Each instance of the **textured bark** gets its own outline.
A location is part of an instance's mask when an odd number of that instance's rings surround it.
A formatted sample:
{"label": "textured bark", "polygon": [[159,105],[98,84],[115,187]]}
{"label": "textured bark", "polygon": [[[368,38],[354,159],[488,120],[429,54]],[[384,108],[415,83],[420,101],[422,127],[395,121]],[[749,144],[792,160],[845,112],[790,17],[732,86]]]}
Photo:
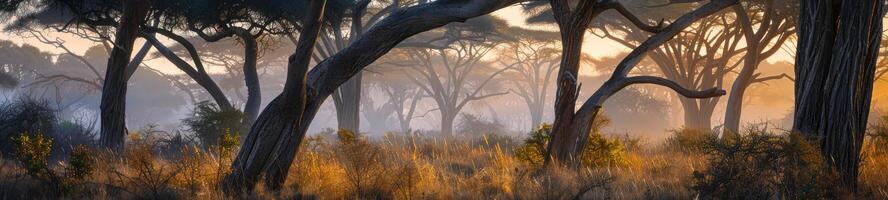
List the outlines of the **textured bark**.
{"label": "textured bark", "polygon": [[876,60],[881,37],[884,0],[860,1],[813,0],[801,2],[801,11],[799,23],[799,37],[796,62],[796,109],[793,130],[820,141],[820,150],[825,158],[839,173],[842,181],[841,186],[851,191],[856,191],[860,153],[870,107]]}
{"label": "textured bark", "polygon": [[[580,153],[585,146],[595,118],[598,114],[602,105],[610,96],[629,85],[645,83],[666,86],[684,96],[692,98],[708,98],[724,95],[725,91],[714,88],[703,91],[693,91],[685,88],[677,83],[663,78],[646,76],[640,76],[628,77],[629,73],[642,59],[648,52],[658,47],[671,39],[685,28],[698,20],[737,3],[737,0],[714,0],[678,18],[671,24],[650,37],[631,52],[618,64],[611,77],[575,112],[572,108],[575,108],[574,101],[577,95],[576,78],[576,64],[579,59],[578,53],[572,53],[574,47],[569,43],[564,43],[564,51],[556,101],[556,118],[546,156],[546,164],[556,163],[571,166],[578,166]],[[593,11],[593,5],[588,5],[592,1],[581,1],[576,7],[577,11],[569,11],[565,1],[551,0],[554,11],[563,15],[556,14],[556,18],[562,31],[577,31],[582,32],[589,23],[584,20],[591,20],[595,13],[603,10]],[[571,42],[581,41],[582,37],[574,38],[568,33],[563,33],[563,39]],[[608,5],[599,8],[608,9]],[[589,19],[577,19],[587,17]]]}
{"label": "textured bark", "polygon": [[308,14],[302,23],[303,27],[294,53],[290,56],[288,64],[288,73],[283,92],[270,102],[261,115],[256,119],[237,156],[232,164],[231,173],[224,178],[223,189],[229,194],[239,194],[245,190],[252,191],[259,179],[262,172],[266,173],[265,181],[268,188],[275,191],[280,189],[286,176],[287,170],[303,137],[308,124],[302,125],[304,115],[310,98],[306,86],[307,74],[312,52],[322,25],[324,12],[327,0],[312,0]]}
{"label": "textured bark", "polygon": [[[301,70],[307,69],[308,63],[317,34],[305,30],[318,31],[304,24],[296,54],[291,56],[287,81],[283,92],[264,109],[253,126],[232,166],[232,173],[224,180],[225,190],[230,194],[252,190],[260,176],[264,171],[268,187],[273,190],[279,187],[285,178],[307,129],[324,100],[332,94],[335,89],[407,38],[416,34],[439,27],[451,22],[461,21],[489,13],[519,2],[520,0],[470,0],[457,2],[436,2],[415,6],[395,12],[379,22],[355,40],[346,48],[319,63],[308,73],[307,82],[302,81],[304,76]],[[311,39],[301,39],[311,34]]]}
{"label": "textured bark", "polygon": [[100,141],[102,146],[116,152],[120,152],[124,148],[125,136],[127,131],[125,122],[127,81],[127,69],[133,49],[134,43],[139,34],[139,27],[144,23],[149,7],[148,0],[128,0],[124,2],[123,13],[115,37],[115,46],[111,51],[104,80],[100,107],[101,113],[101,118]]}

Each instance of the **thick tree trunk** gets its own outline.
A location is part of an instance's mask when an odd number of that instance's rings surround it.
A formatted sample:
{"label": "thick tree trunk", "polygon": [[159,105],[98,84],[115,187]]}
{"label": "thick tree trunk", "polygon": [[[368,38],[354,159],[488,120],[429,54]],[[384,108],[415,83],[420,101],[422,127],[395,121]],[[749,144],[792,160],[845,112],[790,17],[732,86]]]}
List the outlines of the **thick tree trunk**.
{"label": "thick tree trunk", "polygon": [[679,101],[683,108],[684,120],[684,128],[688,129],[708,131],[712,130],[711,120],[713,111],[705,108],[701,108],[698,100],[681,97],[678,98],[682,99]]}
{"label": "thick tree trunk", "polygon": [[127,81],[127,67],[130,61],[130,57],[132,53],[135,40],[138,36],[140,27],[144,22],[150,5],[147,0],[127,0],[124,4],[124,11],[115,35],[115,44],[110,55],[104,79],[102,95],[100,107],[101,111],[101,122],[100,139],[102,146],[116,152],[120,152],[124,148],[125,136],[127,131],[125,122]]}
{"label": "thick tree trunk", "polygon": [[223,189],[229,194],[239,194],[245,190],[252,191],[264,171],[266,175],[266,187],[275,191],[279,190],[282,186],[291,162],[299,146],[312,117],[305,117],[307,112],[317,112],[311,110],[311,101],[306,82],[311,55],[323,22],[323,15],[327,0],[312,0],[308,14],[303,22],[303,28],[295,52],[290,56],[288,64],[288,73],[283,92],[268,105],[254,123],[239,152],[232,165],[232,172],[224,178]]}
{"label": "thick tree trunk", "polygon": [[860,160],[860,152],[864,136],[870,106],[876,61],[881,37],[884,0],[859,1],[819,0],[811,1],[801,1],[801,18],[799,22],[799,35],[796,63],[796,109],[793,130],[820,140],[822,155],[841,175],[842,187],[855,192]]}
{"label": "thick tree trunk", "polygon": [[336,109],[336,114],[338,122],[338,128],[348,130],[355,132],[360,132],[360,110],[362,73],[359,73],[339,87],[335,96],[334,94],[334,105]]}
{"label": "thick tree trunk", "polygon": [[578,95],[578,83],[579,59],[580,59],[585,29],[583,28],[576,30],[569,28],[562,28],[562,59],[557,80],[557,87],[555,105],[555,117],[550,135],[551,139],[548,148],[547,164],[550,160],[565,161],[569,158],[575,157],[574,154],[573,144],[575,139],[584,136],[576,136],[571,129],[575,129],[573,122],[575,116],[577,95]]}

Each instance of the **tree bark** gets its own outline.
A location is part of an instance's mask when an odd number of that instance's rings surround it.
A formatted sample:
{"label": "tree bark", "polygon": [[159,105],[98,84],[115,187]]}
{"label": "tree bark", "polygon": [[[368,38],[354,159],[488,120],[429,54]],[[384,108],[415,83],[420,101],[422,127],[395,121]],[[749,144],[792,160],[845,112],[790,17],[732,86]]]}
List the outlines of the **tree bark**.
{"label": "tree bark", "polygon": [[799,23],[799,35],[796,63],[795,102],[796,107],[793,130],[814,139],[819,139],[821,152],[825,158],[841,176],[841,187],[853,192],[856,191],[860,152],[864,137],[870,107],[875,68],[881,36],[884,0],[861,1],[814,0],[801,2],[801,11]]}
{"label": "tree bark", "polygon": [[120,152],[124,149],[125,136],[127,131],[125,122],[127,81],[127,67],[130,61],[130,57],[132,53],[135,40],[138,36],[140,27],[144,23],[150,5],[147,0],[126,0],[123,7],[124,11],[115,35],[115,44],[110,55],[104,80],[100,106],[101,114],[101,120],[100,141],[103,146],[115,152]]}

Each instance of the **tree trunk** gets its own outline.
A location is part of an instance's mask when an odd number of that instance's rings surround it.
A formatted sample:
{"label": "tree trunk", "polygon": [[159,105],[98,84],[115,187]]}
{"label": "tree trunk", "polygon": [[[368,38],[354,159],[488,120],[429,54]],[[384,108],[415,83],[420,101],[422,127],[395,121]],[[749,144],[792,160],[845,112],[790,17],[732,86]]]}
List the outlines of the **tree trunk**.
{"label": "tree trunk", "polygon": [[448,138],[452,138],[453,136],[453,128],[456,115],[454,112],[446,112],[442,110],[441,113],[441,135],[444,137]]}
{"label": "tree trunk", "polygon": [[577,95],[579,90],[577,81],[579,68],[579,63],[585,31],[584,27],[578,30],[570,28],[562,28],[562,59],[557,80],[557,87],[555,103],[555,117],[550,135],[551,139],[548,148],[548,155],[545,160],[547,164],[552,160],[564,162],[576,156],[574,155],[576,151],[575,139],[583,137],[575,134],[573,120],[575,116]]}
{"label": "tree trunk", "polygon": [[544,105],[537,104],[533,104],[530,109],[531,121],[531,130],[537,129],[542,123]]}
{"label": "tree trunk", "polygon": [[796,67],[796,80],[795,84],[796,108],[793,130],[815,139],[819,139],[821,152],[826,159],[840,174],[842,187],[850,191],[856,191],[861,146],[863,141],[870,107],[876,61],[881,37],[883,0],[861,1],[814,0],[801,2]]}
{"label": "tree trunk", "polygon": [[312,0],[309,9],[309,13],[303,21],[303,28],[295,52],[290,56],[288,64],[288,73],[283,92],[268,105],[254,123],[239,152],[232,165],[232,172],[224,178],[223,188],[227,194],[241,194],[244,190],[252,191],[264,170],[266,174],[266,185],[270,190],[277,191],[282,187],[289,166],[299,146],[312,117],[304,117],[307,112],[314,112],[318,109],[310,110],[312,105],[307,86],[307,74],[312,51],[323,23],[323,16],[327,0]]}
{"label": "tree trunk", "polygon": [[684,128],[688,129],[708,131],[712,129],[711,121],[712,113],[711,111],[707,111],[699,106],[699,101],[695,99],[690,99],[682,97],[678,97],[683,99],[679,101],[683,108],[684,114]]}
{"label": "tree trunk", "polygon": [[356,132],[356,133],[360,131],[360,110],[362,73],[359,73],[339,87],[337,93],[334,97],[338,127],[338,128]]}
{"label": "tree trunk", "polygon": [[243,69],[245,84],[247,88],[247,100],[244,109],[244,114],[246,115],[249,122],[255,121],[258,116],[261,105],[261,90],[259,78],[257,70],[258,47],[256,40],[249,31],[241,28],[232,28],[235,34],[243,41],[244,47],[244,59]]}
{"label": "tree trunk", "polygon": [[125,136],[127,131],[125,122],[127,81],[127,65],[129,64],[135,40],[138,36],[140,27],[144,22],[149,6],[148,1],[144,0],[126,0],[124,6],[123,16],[121,17],[120,24],[115,35],[115,45],[111,52],[108,63],[104,80],[100,107],[101,113],[101,124],[100,139],[102,146],[115,152],[119,152],[124,149]]}

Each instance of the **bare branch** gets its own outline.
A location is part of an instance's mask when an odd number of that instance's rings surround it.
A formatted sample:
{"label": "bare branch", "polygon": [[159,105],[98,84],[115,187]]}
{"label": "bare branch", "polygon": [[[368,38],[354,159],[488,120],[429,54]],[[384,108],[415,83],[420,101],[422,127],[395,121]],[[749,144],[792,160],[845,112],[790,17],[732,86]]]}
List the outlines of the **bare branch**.
{"label": "bare branch", "polygon": [[680,94],[685,97],[692,98],[709,98],[721,96],[725,95],[727,93],[723,90],[718,88],[711,88],[706,90],[698,91],[691,90],[683,87],[679,84],[673,81],[664,78],[651,76],[635,76],[623,79],[619,85],[622,85],[623,87],[635,84],[653,84],[667,87]]}

